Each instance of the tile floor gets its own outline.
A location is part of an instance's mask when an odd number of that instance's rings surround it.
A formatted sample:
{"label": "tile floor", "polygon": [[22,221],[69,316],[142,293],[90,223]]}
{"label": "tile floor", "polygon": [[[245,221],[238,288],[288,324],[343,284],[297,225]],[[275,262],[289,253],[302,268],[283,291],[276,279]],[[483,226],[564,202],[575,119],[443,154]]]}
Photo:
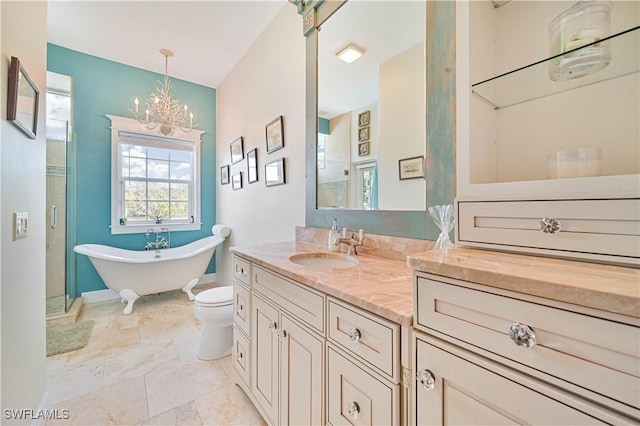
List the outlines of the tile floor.
{"label": "tile floor", "polygon": [[[265,424],[242,390],[234,382],[230,357],[209,361],[198,360],[196,356],[201,324],[193,312],[193,303],[181,290],[141,297],[134,306],[133,313],[127,316],[122,315],[123,306],[118,300],[84,305],[79,320],[93,319],[95,323],[88,345],[83,349],[47,358],[47,385],[49,392],[49,409],[68,410],[69,419],[48,421],[47,424],[109,425],[260,425]],[[197,287],[194,292],[203,291],[208,287]]]}

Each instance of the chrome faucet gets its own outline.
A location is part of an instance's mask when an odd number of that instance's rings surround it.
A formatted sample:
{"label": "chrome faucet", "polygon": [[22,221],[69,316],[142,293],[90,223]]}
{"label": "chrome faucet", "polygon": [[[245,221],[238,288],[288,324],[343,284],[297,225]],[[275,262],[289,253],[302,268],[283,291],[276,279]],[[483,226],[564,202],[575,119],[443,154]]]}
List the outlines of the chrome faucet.
{"label": "chrome faucet", "polygon": [[[161,249],[165,249],[170,248],[170,232],[168,228],[162,228],[158,231],[156,231],[152,228],[145,231],[145,237],[149,237],[152,232],[156,234],[155,242],[151,241],[146,242],[145,246],[145,250],[155,249],[157,254]],[[159,235],[165,231],[168,235],[168,239],[161,235]]]}
{"label": "chrome faucet", "polygon": [[338,238],[333,241],[333,244],[336,245],[344,244],[348,246],[347,251],[347,255],[357,255],[357,247],[363,245],[364,239],[364,233],[363,229],[359,229],[357,239],[355,233],[352,233],[350,238],[347,237],[347,228],[343,228],[342,233],[342,238]]}

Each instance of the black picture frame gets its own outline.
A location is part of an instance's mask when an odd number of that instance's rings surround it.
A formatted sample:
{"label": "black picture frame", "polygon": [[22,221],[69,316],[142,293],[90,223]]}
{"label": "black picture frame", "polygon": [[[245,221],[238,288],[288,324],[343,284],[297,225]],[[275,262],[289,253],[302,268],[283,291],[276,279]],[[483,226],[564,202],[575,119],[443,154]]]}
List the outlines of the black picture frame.
{"label": "black picture frame", "polygon": [[399,160],[399,180],[417,179],[424,178],[424,156],[417,156]]}
{"label": "black picture frame", "polygon": [[266,146],[266,150],[268,154],[283,148],[284,146],[283,119],[284,116],[280,115],[265,126]]}
{"label": "black picture frame", "polygon": [[228,164],[220,167],[220,173],[221,185],[225,185],[230,183],[230,167]]}
{"label": "black picture frame", "polygon": [[244,159],[243,137],[242,136],[231,142],[230,146],[231,164],[235,164],[239,162]]}
{"label": "black picture frame", "polygon": [[232,187],[235,191],[236,190],[242,189],[242,172],[240,171],[232,176]]}
{"label": "black picture frame", "polygon": [[11,123],[31,139],[36,139],[38,119],[39,91],[22,66],[18,58],[11,57],[8,80],[7,103],[7,121]]}
{"label": "black picture frame", "polygon": [[265,171],[264,175],[265,179],[265,186],[269,187],[273,186],[282,185],[286,183],[285,169],[285,158],[280,158],[280,159],[271,161],[271,162],[265,164]]}
{"label": "black picture frame", "polygon": [[258,181],[257,152],[257,147],[252,150],[247,152],[246,159],[247,157],[247,180],[249,184],[253,183]]}

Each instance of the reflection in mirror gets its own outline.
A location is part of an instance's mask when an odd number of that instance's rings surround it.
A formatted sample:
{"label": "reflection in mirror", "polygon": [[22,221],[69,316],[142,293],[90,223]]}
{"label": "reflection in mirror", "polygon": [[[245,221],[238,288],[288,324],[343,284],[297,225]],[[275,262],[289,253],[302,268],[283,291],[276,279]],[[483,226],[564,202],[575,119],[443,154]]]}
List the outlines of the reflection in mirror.
{"label": "reflection in mirror", "polygon": [[[424,178],[405,180],[399,180],[399,160],[426,155],[425,74],[425,2],[409,1],[362,2],[349,1],[323,24],[318,39],[318,108],[317,179],[317,207],[364,210],[426,210],[426,182]],[[350,63],[344,62],[336,55],[351,45],[363,55]]]}

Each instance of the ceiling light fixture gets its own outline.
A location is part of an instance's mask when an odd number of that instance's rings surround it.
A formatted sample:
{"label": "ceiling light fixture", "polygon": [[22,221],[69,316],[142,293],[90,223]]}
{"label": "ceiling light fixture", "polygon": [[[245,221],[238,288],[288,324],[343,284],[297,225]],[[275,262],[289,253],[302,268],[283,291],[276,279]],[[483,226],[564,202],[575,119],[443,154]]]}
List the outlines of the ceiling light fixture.
{"label": "ceiling light fixture", "polygon": [[364,54],[364,50],[352,44],[350,44],[335,54],[343,61],[347,63],[351,63],[358,59]]}
{"label": "ceiling light fixture", "polygon": [[193,123],[194,113],[190,112],[187,105],[182,103],[177,99],[172,97],[171,92],[172,87],[168,75],[168,58],[174,55],[173,51],[166,49],[160,49],[160,53],[165,57],[165,69],[164,82],[159,85],[146,101],[146,108],[144,118],[139,117],[139,99],[136,97],[134,101],[134,112],[136,120],[146,125],[149,130],[153,130],[160,125],[160,132],[166,135],[172,135],[176,127],[185,132],[190,132],[193,128]]}

